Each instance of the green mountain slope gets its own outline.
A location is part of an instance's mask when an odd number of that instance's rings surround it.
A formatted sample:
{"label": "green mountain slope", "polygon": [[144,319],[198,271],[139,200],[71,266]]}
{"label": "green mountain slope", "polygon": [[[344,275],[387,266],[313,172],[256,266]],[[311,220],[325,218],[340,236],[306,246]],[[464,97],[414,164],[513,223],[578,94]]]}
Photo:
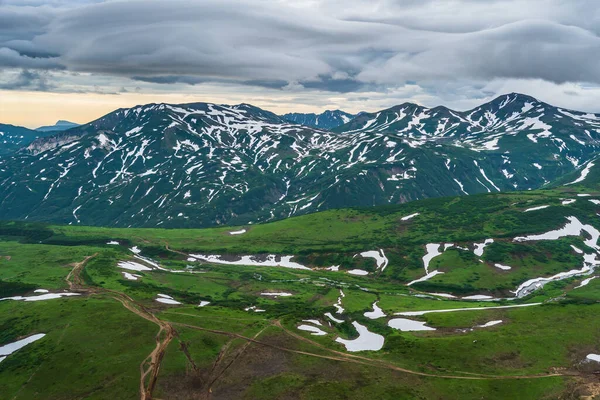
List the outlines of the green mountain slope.
{"label": "green mountain slope", "polygon": [[0,124],[0,156],[5,156],[11,154],[28,145],[36,139],[49,135],[45,132],[40,132],[22,127],[6,124]]}
{"label": "green mountain slope", "polygon": [[[160,229],[54,226],[24,222],[0,223],[0,296],[41,296],[33,289],[46,289],[57,296],[67,289],[76,296],[37,302],[0,300],[0,345],[43,332],[46,336],[8,356],[0,365],[0,389],[12,398],[23,399],[44,391],[46,398],[79,398],[93,391],[98,398],[141,392],[159,398],[187,398],[204,392],[216,397],[280,398],[283,392],[299,398],[317,398],[324,390],[330,398],[403,398],[488,399],[518,398],[523,399],[561,398],[592,393],[600,366],[587,356],[600,353],[600,318],[598,266],[599,254],[600,168],[593,159],[588,168],[568,176],[569,182],[551,189],[431,199],[384,207],[331,210],[264,224],[205,229]],[[69,376],[81,372],[82,364],[90,371],[75,383]],[[429,270],[442,272],[425,280],[427,258]]]}

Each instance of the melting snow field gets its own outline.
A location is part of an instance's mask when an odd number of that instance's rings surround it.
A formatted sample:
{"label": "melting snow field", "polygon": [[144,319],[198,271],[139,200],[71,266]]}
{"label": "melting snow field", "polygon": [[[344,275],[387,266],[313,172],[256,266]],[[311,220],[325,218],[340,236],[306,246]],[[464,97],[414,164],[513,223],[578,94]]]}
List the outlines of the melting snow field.
{"label": "melting snow field", "polygon": [[331,320],[336,323],[342,323],[345,321],[334,317],[330,312],[328,312],[324,314],[324,315]]}
{"label": "melting snow field", "polygon": [[230,235],[239,235],[243,234],[247,232],[246,229],[240,229],[242,230],[234,231],[229,232]]}
{"label": "melting snow field", "polygon": [[118,263],[118,267],[124,269],[135,271],[151,271],[151,268],[148,267],[133,261],[121,261]]}
{"label": "melting snow field", "polygon": [[199,307],[204,307],[210,304],[210,302],[208,301],[201,301],[198,306]]}
{"label": "melting snow field", "polygon": [[345,295],[344,293],[340,288],[340,295],[337,300],[336,304],[332,305],[337,309],[336,313],[341,314],[344,312],[344,308],[342,306],[342,298],[346,296]]}
{"label": "melting snow field", "polygon": [[122,273],[126,279],[131,280],[139,280],[137,279],[142,277],[142,276],[137,274],[133,274],[126,272],[123,271]]}
{"label": "melting snow field", "polygon": [[328,334],[326,332],[314,326],[304,324],[298,326],[297,329],[304,331],[311,332],[311,335],[319,336],[323,336]]}
{"label": "melting snow field", "polygon": [[419,213],[413,213],[415,214],[411,214],[401,218],[402,221],[406,221],[411,219],[421,214]]}
{"label": "melting snow field", "polygon": [[302,321],[304,322],[308,322],[315,325],[322,326],[322,324],[319,320],[313,319],[306,319]]}
{"label": "melting snow field", "polygon": [[260,312],[264,312],[267,310],[261,309],[259,309],[255,306],[251,306],[246,308],[243,310],[248,311]]}
{"label": "melting snow field", "polygon": [[583,231],[589,234],[592,238],[584,240],[584,243],[591,248],[596,250],[600,250],[597,244],[598,240],[600,237],[600,231],[590,225],[584,225],[574,216],[567,217],[569,222],[561,229],[550,231],[542,234],[519,237],[514,238],[513,240],[519,242],[526,241],[549,240],[556,240],[568,236],[579,236]]}
{"label": "melting snow field", "polygon": [[586,357],[586,359],[591,361],[600,362],[600,355],[596,354],[588,354]]}
{"label": "melting snow field", "polygon": [[495,267],[500,269],[503,270],[511,270],[512,268],[512,267],[504,265],[497,263],[493,265],[495,266]]}
{"label": "melting snow field", "polygon": [[384,253],[383,249],[378,250],[380,251],[368,251],[360,253],[360,255],[364,258],[373,258],[376,260],[377,268],[381,270],[382,272],[387,267],[388,261],[388,260]]}
{"label": "melting snow field", "polygon": [[70,293],[66,292],[64,293],[49,293],[36,296],[17,296],[2,298],[0,298],[0,301],[7,300],[13,300],[30,302],[33,301],[42,301],[60,298],[63,297],[79,296],[79,293]]}
{"label": "melting snow field", "polygon": [[403,318],[395,318],[388,321],[388,326],[392,328],[397,329],[401,331],[433,331],[437,329],[430,327],[426,326],[426,322],[416,321],[412,320]]}
{"label": "melting snow field", "polygon": [[422,258],[426,274],[430,274],[428,270],[430,261],[435,257],[442,254],[439,250],[441,244],[435,243],[431,243],[433,244],[427,244],[426,247],[426,253],[424,257]]}
{"label": "melting snow field", "polygon": [[38,289],[34,290],[34,293],[48,293],[49,291],[45,289]]}
{"label": "melting snow field", "polygon": [[463,300],[489,300],[494,298],[492,296],[484,295],[472,295],[470,296],[462,297]]}
{"label": "melting snow field", "polygon": [[444,274],[444,272],[441,272],[437,270],[433,270],[435,271],[430,272],[426,275],[425,276],[418,279],[412,281],[407,284],[407,286],[410,286],[416,283],[421,282],[428,280],[437,275]]}
{"label": "melting snow field", "polygon": [[573,203],[576,202],[576,199],[566,199],[561,202],[561,205],[568,205]]}
{"label": "melting snow field", "polygon": [[211,263],[227,265],[254,266],[282,267],[296,269],[311,270],[309,268],[297,263],[290,261],[295,256],[284,256],[268,255],[264,261],[257,260],[254,256],[246,255],[248,256],[242,256],[239,260],[233,261],[225,260],[219,255],[210,255],[190,254],[190,257],[207,262]]}
{"label": "melting snow field", "polygon": [[504,321],[500,320],[493,320],[481,325],[476,325],[475,328],[485,328],[494,326],[502,323]]}
{"label": "melting snow field", "polygon": [[476,243],[474,244],[475,248],[474,250],[474,254],[480,257],[483,255],[484,250],[486,246],[493,243],[495,241],[492,239],[487,239],[482,243]]}
{"label": "melting snow field", "polygon": [[524,212],[529,212],[544,209],[550,207],[550,205],[542,205],[544,206],[539,206],[526,209]]}
{"label": "melting snow field", "polygon": [[0,362],[4,360],[8,356],[24,347],[29,344],[34,342],[44,337],[46,334],[36,334],[23,339],[19,340],[15,342],[0,346]]}
{"label": "melting snow field", "polygon": [[173,305],[182,304],[182,303],[175,300],[170,296],[163,294],[157,294],[158,298],[154,300],[156,301],[165,304],[169,304]]}
{"label": "melting snow field", "polygon": [[590,275],[594,270],[595,266],[599,265],[600,261],[596,260],[596,254],[586,254],[584,257],[584,267],[579,270],[573,270],[556,274],[553,276],[546,278],[537,278],[531,279],[525,282],[518,287],[515,293],[516,297],[523,297],[542,287],[546,284],[553,281],[561,280],[580,275]]}
{"label": "melting snow field", "polygon": [[503,306],[481,307],[464,308],[450,309],[437,310],[417,311],[412,311],[395,313],[394,315],[409,316],[419,316],[431,313],[444,313],[448,312],[469,311],[496,309],[505,309],[512,308],[527,307],[540,305],[543,303],[530,303],[528,304],[515,305]]}
{"label": "melting snow field", "polygon": [[137,254],[141,253],[141,250],[136,246],[133,247],[129,249],[129,250],[135,254]]}
{"label": "melting snow field", "polygon": [[292,293],[282,292],[264,292],[266,293],[261,293],[262,296],[283,297],[293,296],[292,295]]}
{"label": "melting snow field", "polygon": [[363,325],[357,322],[352,322],[352,324],[359,333],[359,337],[352,340],[343,339],[338,337],[335,341],[344,345],[347,351],[353,352],[366,351],[378,351],[384,346],[384,336],[371,332]]}
{"label": "melting snow field", "polygon": [[107,245],[119,245],[121,244],[117,241],[111,241],[107,242]]}
{"label": "melting snow field", "polygon": [[591,168],[594,167],[594,163],[590,161],[581,172],[581,173],[580,177],[575,180],[571,182],[566,184],[567,185],[571,185],[579,183],[585,180],[590,171]]}
{"label": "melting snow field", "polygon": [[364,316],[370,319],[376,319],[381,318],[386,316],[386,315],[380,307],[378,307],[377,302],[374,302],[372,308],[373,306],[373,311],[369,311],[364,313]]}
{"label": "melting snow field", "polygon": [[596,276],[589,278],[585,279],[576,287],[574,288],[580,288],[588,285],[593,279],[597,278],[597,276]]}
{"label": "melting snow field", "polygon": [[360,269],[353,269],[348,271],[347,270],[348,274],[361,276],[365,276],[369,274],[368,271],[367,271]]}

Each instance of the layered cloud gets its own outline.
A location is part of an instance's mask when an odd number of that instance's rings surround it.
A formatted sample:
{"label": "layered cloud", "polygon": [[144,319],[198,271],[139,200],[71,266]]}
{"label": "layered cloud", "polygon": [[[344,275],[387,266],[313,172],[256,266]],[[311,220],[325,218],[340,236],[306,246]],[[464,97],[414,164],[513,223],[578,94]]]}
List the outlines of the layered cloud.
{"label": "layered cloud", "polygon": [[[269,90],[322,92],[351,94],[384,93],[415,84],[432,95],[444,92],[455,99],[474,91],[480,96],[487,95],[482,90],[494,80],[532,80],[561,85],[600,85],[600,12],[595,0],[379,0],[201,0],[128,0],[108,1],[56,0],[52,1],[18,0],[0,0],[0,69],[23,70],[22,74],[59,74],[63,85],[40,85],[38,89],[59,90],[68,86],[65,73],[112,77],[114,84],[188,85],[217,84],[262,87]],[[0,87],[10,87],[10,81]]]}

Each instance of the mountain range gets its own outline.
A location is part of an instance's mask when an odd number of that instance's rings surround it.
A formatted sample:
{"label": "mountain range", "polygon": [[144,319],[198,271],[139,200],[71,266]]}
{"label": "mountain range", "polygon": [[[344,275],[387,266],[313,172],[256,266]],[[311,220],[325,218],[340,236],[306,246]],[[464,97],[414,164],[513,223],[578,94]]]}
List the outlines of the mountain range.
{"label": "mountain range", "polygon": [[0,218],[35,220],[88,225],[193,227],[263,222],[333,208],[392,204],[433,197],[542,188],[584,167],[597,156],[600,140],[600,115],[567,110],[552,106],[525,95],[513,93],[499,97],[472,110],[461,112],[442,107],[429,108],[407,103],[374,113],[363,113],[330,131],[289,122],[286,118],[247,104],[233,106],[199,103],[177,105],[152,104],[117,110],[91,123],[11,146],[0,159]]}
{"label": "mountain range", "polygon": [[54,125],[42,126],[43,127],[36,128],[36,131],[44,132],[55,131],[61,131],[73,128],[79,126],[79,124],[64,120],[58,120]]}
{"label": "mountain range", "polygon": [[282,115],[282,118],[290,122],[316,128],[327,129],[331,129],[336,128],[347,123],[355,117],[355,115],[339,110],[327,110],[321,114],[309,113],[290,113]]}

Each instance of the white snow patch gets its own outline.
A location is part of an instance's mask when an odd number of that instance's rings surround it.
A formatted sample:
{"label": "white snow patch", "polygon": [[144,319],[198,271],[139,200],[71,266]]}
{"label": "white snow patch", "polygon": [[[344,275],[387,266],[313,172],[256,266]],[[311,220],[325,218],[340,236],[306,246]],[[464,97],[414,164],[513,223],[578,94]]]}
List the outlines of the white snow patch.
{"label": "white snow patch", "polygon": [[495,241],[492,239],[487,239],[482,243],[474,243],[475,248],[474,250],[474,254],[480,257],[483,255],[484,250],[486,246],[493,243]]}
{"label": "white snow patch", "polygon": [[344,321],[340,319],[336,318],[329,312],[328,312],[324,314],[325,316],[334,322],[339,323],[343,323]]}
{"label": "white snow patch", "polygon": [[139,279],[137,278],[141,278],[141,276],[137,274],[133,274],[123,271],[122,273],[126,279],[130,280],[134,280],[135,281]]}
{"label": "white snow patch", "polygon": [[592,277],[585,279],[576,287],[574,289],[583,287],[588,285],[593,279],[597,278],[597,276],[593,276],[595,277]]}
{"label": "white snow patch", "polygon": [[297,329],[304,331],[311,332],[311,335],[319,336],[323,336],[328,334],[326,332],[314,326],[310,325],[302,324],[297,327]]}
{"label": "white snow patch", "polygon": [[406,221],[411,219],[421,214],[417,212],[418,213],[414,213],[401,218],[402,221]]}
{"label": "white snow patch", "polygon": [[578,183],[584,181],[589,173],[591,168],[594,167],[595,164],[594,163],[590,161],[581,172],[581,173],[580,177],[573,181],[569,183],[565,184],[566,185],[570,185]]}
{"label": "white snow patch", "polygon": [[511,270],[512,268],[512,267],[504,265],[497,263],[493,265],[495,266],[495,267],[500,269],[503,270]]}
{"label": "white snow patch", "polygon": [[360,253],[360,255],[364,258],[373,258],[376,260],[377,268],[381,270],[382,272],[387,267],[388,261],[388,260],[384,253],[383,249],[378,250],[380,251],[368,251]]}
{"label": "white snow patch", "polygon": [[351,323],[359,333],[359,337],[355,339],[351,340],[340,338],[336,338],[336,342],[343,344],[346,348],[346,350],[351,352],[368,351],[378,351],[384,346],[384,336],[371,332],[363,325],[355,321]]}
{"label": "white snow patch", "polygon": [[437,270],[433,270],[435,271],[430,272],[426,275],[425,276],[418,279],[412,281],[407,284],[407,286],[410,286],[416,283],[426,281],[432,278],[437,275],[442,274],[444,274],[444,272],[441,272]]}
{"label": "white snow patch", "polygon": [[426,274],[430,274],[429,273],[428,269],[430,261],[435,257],[442,254],[439,250],[441,244],[436,243],[426,244],[426,253],[424,257],[423,255],[423,259],[424,267]]}
{"label": "white snow patch", "polygon": [[514,305],[503,306],[481,307],[464,308],[450,309],[437,310],[417,311],[413,311],[396,313],[393,315],[412,316],[419,316],[431,313],[444,313],[448,312],[469,311],[483,310],[496,309],[505,309],[512,308],[527,307],[540,305],[543,303],[530,303],[526,304]]}
{"label": "white snow patch", "polygon": [[596,354],[588,354],[586,357],[586,359],[591,361],[600,362],[600,355]]}
{"label": "white snow patch", "polygon": [[135,254],[137,254],[141,253],[141,250],[136,246],[133,247],[129,249],[129,250]]}
{"label": "white snow patch", "polygon": [[[217,264],[229,265],[252,266],[258,266],[281,267],[296,269],[311,270],[309,268],[297,263],[290,261],[295,256],[284,256],[268,255],[264,261],[255,260],[254,256],[242,256],[240,260],[234,261],[223,260],[220,255],[210,255],[190,254],[191,257],[204,261]],[[277,259],[279,256],[279,262]]]}
{"label": "white snow patch", "polygon": [[201,301],[198,306],[199,307],[204,307],[210,304],[210,302],[208,301]]}
{"label": "white snow patch", "polygon": [[472,295],[470,296],[462,297],[463,300],[486,300],[493,299],[493,297],[488,295]]}
{"label": "white snow patch", "polygon": [[373,306],[373,311],[369,311],[364,313],[364,316],[370,319],[377,319],[383,317],[387,316],[386,315],[383,311],[377,304],[379,302],[374,302],[372,308]]}
{"label": "white snow patch", "polygon": [[13,300],[30,302],[31,301],[42,301],[60,298],[62,297],[79,296],[79,293],[72,293],[64,292],[62,293],[48,293],[36,296],[17,296],[2,298],[0,298],[0,301],[7,300]]}
{"label": "white snow patch", "polygon": [[282,297],[287,297],[292,296],[292,293],[282,292],[265,292],[260,294],[263,296]]}
{"label": "white snow patch", "polygon": [[229,232],[230,235],[238,235],[243,234],[247,232],[246,229],[240,229],[242,230],[234,231]]}
{"label": "white snow patch", "polygon": [[0,362],[10,355],[19,350],[27,345],[36,341],[44,337],[46,335],[42,333],[43,334],[36,334],[20,340],[1,346],[0,347]]}
{"label": "white snow patch", "polygon": [[107,242],[107,245],[119,245],[121,244],[117,241],[111,241]]}
{"label": "white snow patch", "polygon": [[504,321],[500,320],[493,320],[481,325],[476,325],[475,328],[485,328],[497,325],[502,323]]}
{"label": "white snow patch", "polygon": [[361,269],[354,269],[347,271],[348,274],[360,276],[364,276],[369,274],[369,272]]}
{"label": "white snow patch", "polygon": [[152,269],[148,267],[133,261],[121,261],[118,263],[118,267],[124,269],[135,271],[151,271]]}
{"label": "white snow patch", "polygon": [[426,322],[416,321],[408,319],[402,318],[395,318],[388,321],[388,326],[394,329],[402,331],[433,331],[437,329],[430,327],[426,326]]}
{"label": "white snow patch", "polygon": [[541,206],[540,206],[529,208],[525,210],[524,211],[524,212],[528,212],[533,211],[544,209],[550,207],[550,205],[543,205]]}

